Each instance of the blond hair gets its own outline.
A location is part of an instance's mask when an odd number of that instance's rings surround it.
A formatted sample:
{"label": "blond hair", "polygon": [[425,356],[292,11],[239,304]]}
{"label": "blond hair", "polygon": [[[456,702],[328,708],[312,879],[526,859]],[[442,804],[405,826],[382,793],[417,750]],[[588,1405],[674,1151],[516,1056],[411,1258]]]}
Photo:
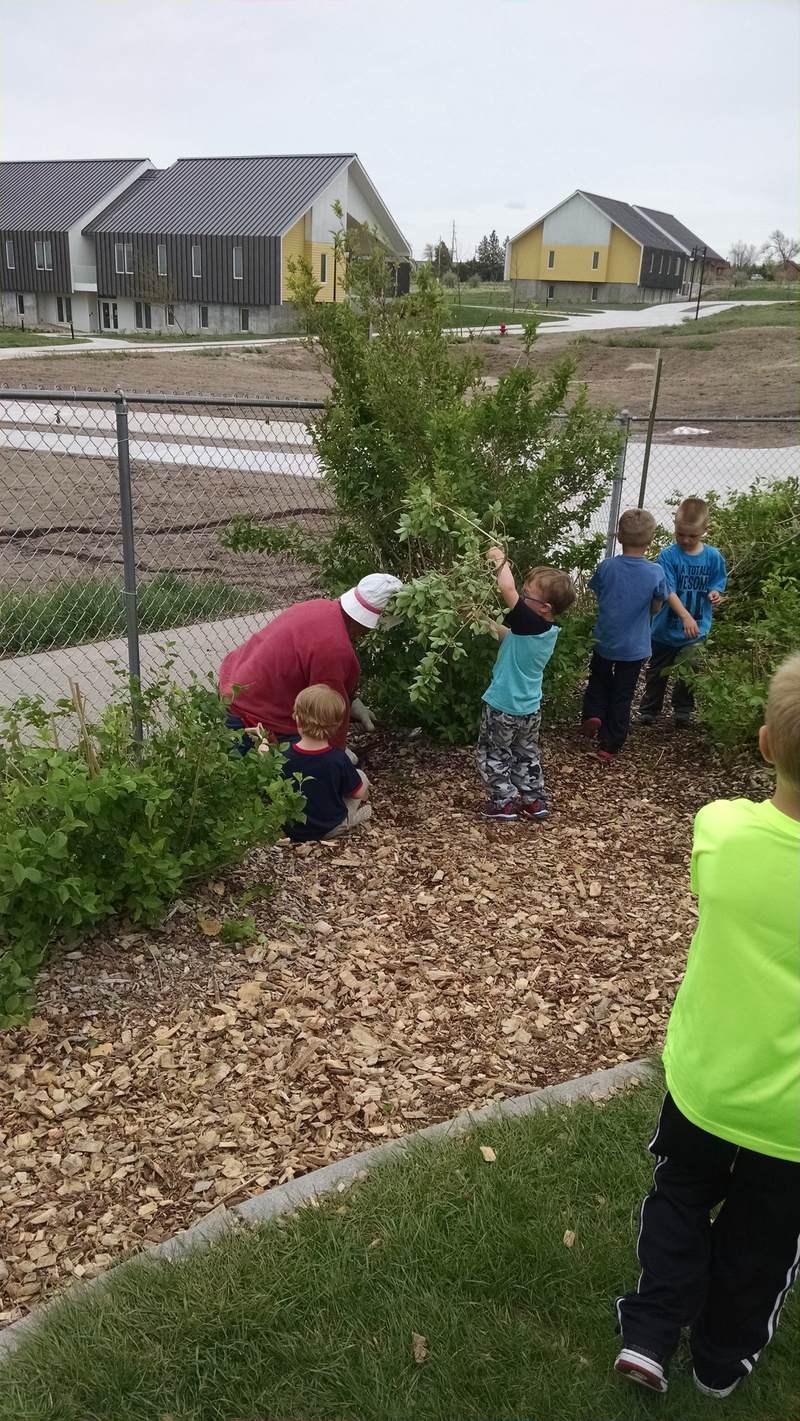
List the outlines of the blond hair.
{"label": "blond hair", "polygon": [[315,739],[328,739],[338,730],[346,713],[346,704],[343,697],[336,691],[324,684],[315,684],[301,691],[296,698],[293,709],[293,715],[299,729]]}
{"label": "blond hair", "polygon": [[621,543],[638,548],[647,548],[652,541],[656,530],[656,521],[652,514],[643,508],[624,510],[619,520],[617,535]]}
{"label": "blond hair", "polygon": [[709,505],[705,500],[695,497],[690,497],[683,500],[676,509],[674,517],[676,524],[679,519],[690,528],[699,531],[707,529],[710,517]]}
{"label": "blond hair", "polygon": [[782,663],[774,674],[769,689],[766,710],[765,721],[769,734],[770,747],[776,772],[796,786],[800,781],[800,653],[795,653]]}
{"label": "blond hair", "polygon": [[576,593],[573,583],[567,573],[555,568],[541,566],[531,570],[525,579],[525,586],[535,583],[543,594],[543,598],[552,608],[555,615],[565,611],[575,599]]}

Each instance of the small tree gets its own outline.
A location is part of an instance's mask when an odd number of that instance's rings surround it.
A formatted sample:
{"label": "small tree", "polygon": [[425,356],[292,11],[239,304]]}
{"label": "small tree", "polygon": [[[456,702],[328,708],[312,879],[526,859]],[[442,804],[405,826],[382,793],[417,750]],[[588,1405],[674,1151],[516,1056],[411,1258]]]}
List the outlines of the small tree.
{"label": "small tree", "polygon": [[175,288],[171,275],[159,275],[157,263],[148,253],[139,253],[136,258],[135,267],[135,286],[136,298],[151,305],[172,306],[174,323],[183,334],[183,328],[174,316]]}
{"label": "small tree", "polygon": [[758,254],[758,249],[755,244],[740,240],[733,243],[729,252],[729,260],[731,267],[735,270],[743,269],[748,270],[756,265]]}
{"label": "small tree", "polygon": [[501,281],[503,276],[505,253],[494,228],[489,235],[481,239],[476,249],[476,259],[484,279],[491,281]]}

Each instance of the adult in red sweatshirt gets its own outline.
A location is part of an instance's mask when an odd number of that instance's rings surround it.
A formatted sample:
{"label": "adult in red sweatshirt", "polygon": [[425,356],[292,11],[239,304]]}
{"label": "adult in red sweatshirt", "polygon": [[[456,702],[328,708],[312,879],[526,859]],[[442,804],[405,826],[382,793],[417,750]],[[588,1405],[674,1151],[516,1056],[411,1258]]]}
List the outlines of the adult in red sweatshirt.
{"label": "adult in red sweatshirt", "polygon": [[[297,695],[311,685],[325,684],[340,694],[352,711],[360,667],[353,644],[378,624],[380,616],[392,594],[402,585],[398,579],[384,574],[372,574],[337,600],[315,599],[289,607],[238,648],[228,654],[221,665],[219,682],[221,696],[229,699],[229,723],[246,729],[260,725],[279,739],[297,738],[297,731],[292,712]],[[350,717],[349,713],[329,743],[345,749]],[[355,715],[369,724],[369,713],[355,700]]]}

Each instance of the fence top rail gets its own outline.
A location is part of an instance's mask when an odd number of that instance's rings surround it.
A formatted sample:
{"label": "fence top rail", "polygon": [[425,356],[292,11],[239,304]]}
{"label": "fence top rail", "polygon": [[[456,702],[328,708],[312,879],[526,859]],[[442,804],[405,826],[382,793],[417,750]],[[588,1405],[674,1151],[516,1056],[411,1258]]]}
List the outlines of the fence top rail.
{"label": "fence top rail", "polygon": [[[707,416],[694,414],[689,416],[680,415],[664,416],[656,416],[652,423],[657,424],[674,424],[690,419],[693,423],[716,424],[794,424],[800,422],[800,415],[774,416]],[[649,415],[631,416],[631,423],[649,423]]]}
{"label": "fence top rail", "polygon": [[51,401],[104,403],[133,405],[140,404],[195,405],[217,407],[274,409],[321,410],[325,405],[319,401],[277,400],[265,400],[256,398],[154,393],[137,393],[83,390],[49,390],[0,386],[0,399],[39,402]]}

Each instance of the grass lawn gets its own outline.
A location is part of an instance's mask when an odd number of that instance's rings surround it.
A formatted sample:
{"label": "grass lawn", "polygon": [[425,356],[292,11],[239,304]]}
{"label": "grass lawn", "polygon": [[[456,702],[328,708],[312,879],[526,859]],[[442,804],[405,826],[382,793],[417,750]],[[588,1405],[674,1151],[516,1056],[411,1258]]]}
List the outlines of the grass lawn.
{"label": "grass lawn", "polygon": [[734,307],[715,314],[704,315],[701,303],[699,320],[688,317],[680,325],[656,327],[638,332],[612,332],[587,334],[585,338],[593,343],[611,347],[656,349],[671,341],[687,349],[714,349],[714,343],[707,336],[732,330],[772,327],[796,328],[798,324],[798,303],[789,301],[782,305]]}
{"label": "grass lawn", "polygon": [[790,299],[797,301],[800,291],[799,284],[767,282],[748,283],[742,286],[718,287],[712,286],[704,289],[703,298],[710,301],[734,300],[739,301],[758,301],[771,300],[780,301]]}
{"label": "grass lawn", "polygon": [[[70,583],[66,581],[42,591],[6,592],[3,597],[3,616],[0,631],[0,656],[24,655],[124,635],[126,622],[122,591],[117,583],[109,579],[94,578]],[[256,611],[264,605],[264,594],[256,589],[237,587],[220,578],[211,578],[201,582],[164,572],[140,584],[138,601],[141,632],[156,632],[173,627]]]}
{"label": "grass lawn", "polygon": [[35,330],[24,330],[13,327],[3,327],[0,331],[0,348],[9,348],[86,343],[85,339],[77,336],[74,341],[68,336],[51,336]]}
{"label": "grass lawn", "polygon": [[[723,1414],[719,1404],[697,1393],[682,1350],[673,1363],[669,1394],[659,1399],[615,1375],[614,1296],[635,1282],[638,1271],[634,1250],[640,1200],[652,1173],[646,1145],[660,1102],[660,1085],[650,1082],[601,1104],[589,1102],[492,1124],[446,1144],[420,1146],[408,1160],[388,1162],[352,1188],[269,1226],[238,1230],[176,1264],[144,1259],[111,1274],[107,1284],[59,1304],[2,1369],[1,1421],[229,1421],[233,1418],[284,1418],[288,1421],[611,1421],[700,1421]],[[797,1305],[790,1301],[776,1338],[752,1375],[724,1405],[726,1421],[790,1421],[798,1415]],[[480,1145],[494,1149],[495,1162],[485,1162]]]}

